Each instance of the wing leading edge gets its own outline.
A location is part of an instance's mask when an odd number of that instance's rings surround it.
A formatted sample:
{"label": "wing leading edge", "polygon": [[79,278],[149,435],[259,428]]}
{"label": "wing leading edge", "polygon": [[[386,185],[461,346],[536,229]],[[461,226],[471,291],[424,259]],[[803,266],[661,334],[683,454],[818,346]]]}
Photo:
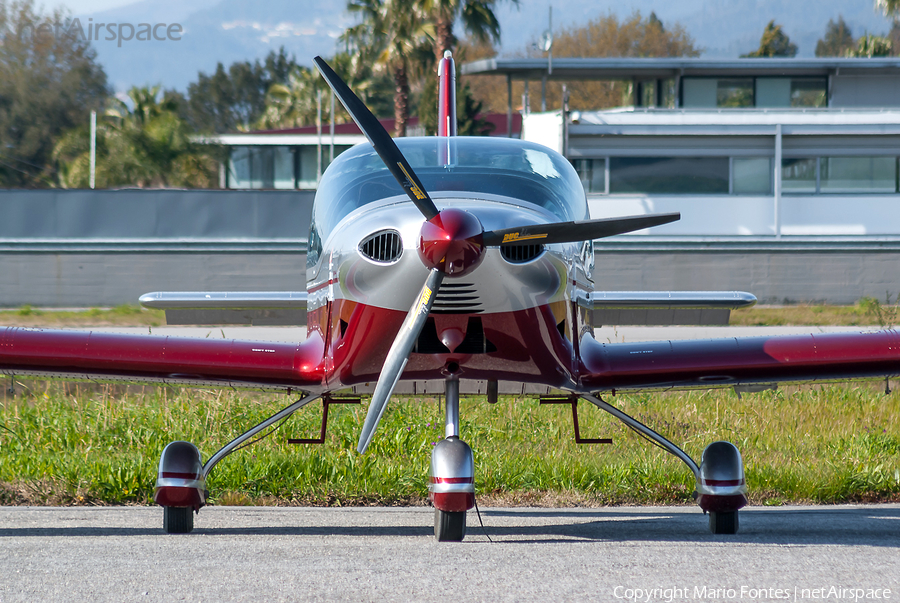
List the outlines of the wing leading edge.
{"label": "wing leading edge", "polygon": [[301,291],[229,292],[153,292],[142,295],[139,299],[142,307],[165,310],[167,325],[207,324],[233,324],[263,326],[293,326],[306,324],[307,292]]}
{"label": "wing leading edge", "polygon": [[588,335],[581,340],[582,377],[581,384],[585,391],[698,387],[703,388],[749,384],[775,383],[828,382],[900,375],[900,333],[894,330],[857,333],[817,334],[812,335],[603,344]]}
{"label": "wing leading edge", "polygon": [[739,291],[595,291],[592,295],[593,319],[594,325],[728,325],[731,310],[751,307],[756,304],[757,298],[750,293]]}
{"label": "wing leading edge", "polygon": [[132,335],[79,331],[2,327],[0,331],[0,374],[41,378],[77,379],[106,382],[168,384],[255,389],[317,391],[323,389],[324,373],[324,342],[316,335],[299,344],[292,344],[237,340],[187,338],[166,336]]}

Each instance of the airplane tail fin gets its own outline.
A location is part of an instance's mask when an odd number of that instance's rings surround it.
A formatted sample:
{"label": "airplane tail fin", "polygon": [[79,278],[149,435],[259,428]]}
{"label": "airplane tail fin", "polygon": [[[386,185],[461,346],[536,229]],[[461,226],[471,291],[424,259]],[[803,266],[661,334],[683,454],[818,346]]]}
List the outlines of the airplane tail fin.
{"label": "airplane tail fin", "polygon": [[456,87],[455,66],[451,51],[447,50],[439,63],[438,70],[439,85],[438,104],[438,136],[447,137],[457,135],[456,96]]}
{"label": "airplane tail fin", "polygon": [[[443,57],[439,62],[438,71],[439,84],[438,97],[438,136],[446,138],[457,136],[456,95],[455,66],[451,51],[446,50]],[[446,144],[439,144],[439,165],[448,166],[454,164],[453,149],[448,139]]]}

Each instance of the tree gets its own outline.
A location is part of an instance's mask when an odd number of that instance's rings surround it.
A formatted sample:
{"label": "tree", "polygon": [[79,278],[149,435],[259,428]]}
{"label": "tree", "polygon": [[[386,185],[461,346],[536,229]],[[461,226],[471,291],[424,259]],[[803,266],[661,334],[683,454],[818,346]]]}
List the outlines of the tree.
{"label": "tree", "polygon": [[[330,101],[330,89],[317,71],[301,66],[295,66],[288,76],[286,83],[274,83],[267,92],[265,111],[254,126],[259,129],[282,129],[314,124],[317,118],[317,94],[322,93],[324,103]],[[384,75],[377,75],[372,72],[371,65],[364,61],[359,60],[359,55],[342,52],[327,60],[331,66],[376,115],[384,114],[386,105],[384,98],[389,93],[390,83]],[[335,104],[335,123],[342,123],[349,121],[350,117],[339,102]],[[330,108],[323,104],[323,120]],[[392,101],[388,110],[388,115],[392,110]]]}
{"label": "tree", "polygon": [[96,60],[96,54],[66,14],[59,10],[47,15],[37,12],[33,0],[0,2],[0,187],[35,187],[52,185],[54,179],[51,157],[55,140],[66,130],[89,122],[90,110],[101,108],[108,94],[105,74]]}
{"label": "tree", "polygon": [[[553,57],[698,57],[701,51],[681,24],[676,23],[666,28],[653,12],[645,19],[638,10],[621,21],[614,13],[593,19],[583,25],[554,31]],[[594,110],[619,106],[634,101],[630,83],[618,81],[585,81],[569,83],[570,106],[582,110]],[[464,79],[471,84],[475,98],[483,102],[488,112],[506,113],[506,79],[494,76],[472,76]],[[488,45],[466,44],[469,61],[492,57],[496,53]],[[549,82],[547,88],[547,109],[559,109],[561,102],[561,83]],[[530,110],[540,110],[540,82],[531,82],[529,88]],[[536,58],[545,56],[534,42],[522,53]],[[522,98],[524,87],[521,82],[513,82],[513,98],[515,103]]]}
{"label": "tree", "polygon": [[781,25],[776,25],[774,19],[768,23],[761,38],[759,48],[755,51],[742,55],[741,58],[762,58],[785,57],[792,57],[796,56],[798,49],[796,45],[790,42],[789,38],[783,31]]}
{"label": "tree", "polygon": [[180,109],[180,114],[196,132],[219,133],[250,129],[260,118],[266,108],[266,94],[272,85],[286,83],[291,74],[298,68],[296,61],[281,48],[278,52],[272,51],[262,62],[258,60],[252,63],[247,61],[233,63],[227,70],[220,62],[213,74],[198,73],[198,80],[189,85],[187,98]]}
{"label": "tree", "polygon": [[[480,43],[500,43],[500,24],[493,10],[496,0],[421,0],[426,13],[434,21],[435,27],[434,45],[435,55],[438,60],[442,57],[445,50],[455,50],[457,39],[453,32],[453,25],[457,20],[461,20],[464,29],[472,39]],[[519,5],[519,0],[510,0],[515,5]]]}
{"label": "tree", "polygon": [[[98,117],[96,167],[96,185],[100,188],[119,186],[160,187],[172,186],[187,187],[213,187],[217,178],[216,162],[209,154],[209,150],[191,141],[191,130],[177,114],[177,104],[171,99],[160,95],[160,87],[133,88],[127,93],[133,108],[118,99],[110,99],[106,110]],[[59,166],[59,184],[65,188],[87,188],[89,184],[90,147],[89,126],[83,125],[68,132],[57,142],[53,155]]]}
{"label": "tree", "polygon": [[845,22],[842,16],[839,16],[838,21],[829,20],[824,37],[817,42],[815,53],[816,57],[837,57],[844,56],[848,50],[854,46],[854,39],[851,31],[849,27]]}
{"label": "tree", "polygon": [[420,74],[424,65],[432,62],[433,52],[434,26],[426,20],[425,15],[418,3],[401,0],[349,0],[348,11],[358,16],[360,23],[347,29],[342,37],[347,41],[353,43],[358,51],[370,59],[377,67],[390,73],[395,85],[394,100],[395,136],[405,136],[410,109],[410,78]]}
{"label": "tree", "polygon": [[875,3],[877,8],[879,8],[883,11],[886,16],[896,16],[900,15],[900,0],[876,0]]}
{"label": "tree", "polygon": [[846,51],[846,57],[870,58],[875,57],[889,57],[892,53],[892,41],[887,37],[868,34],[859,38],[856,48],[851,48]]}

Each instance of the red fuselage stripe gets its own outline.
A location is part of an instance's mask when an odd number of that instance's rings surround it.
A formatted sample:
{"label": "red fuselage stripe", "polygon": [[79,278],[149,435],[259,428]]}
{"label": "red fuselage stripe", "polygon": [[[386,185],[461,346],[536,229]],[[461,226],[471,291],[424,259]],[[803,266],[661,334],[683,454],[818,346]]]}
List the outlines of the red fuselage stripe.
{"label": "red fuselage stripe", "polygon": [[308,288],[308,293],[313,293],[323,289],[330,285],[335,284],[339,282],[339,278],[334,278],[327,281],[321,283],[312,287],[313,288]]}
{"label": "red fuselage stripe", "polygon": [[721,480],[703,479],[702,481],[703,485],[712,486],[739,486],[745,484],[745,480]]}
{"label": "red fuselage stripe", "polygon": [[474,477],[456,477],[454,478],[450,477],[446,478],[440,477],[433,477],[433,476],[429,478],[429,483],[436,484],[453,484],[474,483]]}

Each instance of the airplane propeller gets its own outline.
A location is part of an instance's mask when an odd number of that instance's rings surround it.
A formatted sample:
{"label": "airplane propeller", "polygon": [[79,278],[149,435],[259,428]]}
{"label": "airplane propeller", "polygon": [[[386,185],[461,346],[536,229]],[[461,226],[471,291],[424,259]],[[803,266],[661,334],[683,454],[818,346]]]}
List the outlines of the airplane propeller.
{"label": "airplane propeller", "polygon": [[584,241],[621,234],[664,224],[680,219],[680,214],[674,213],[531,225],[489,231],[485,231],[477,217],[466,211],[454,208],[439,210],[410,165],[386,130],[364,104],[322,58],[317,56],[313,60],[321,74],[369,141],[399,184],[426,219],[421,229],[418,244],[419,256],[430,272],[420,294],[413,304],[391,346],[375,388],[356,450],[361,454],[366,450],[394,389],[408,361],[411,352],[424,326],[444,276],[457,277],[469,273],[479,265],[488,246],[546,244]]}

